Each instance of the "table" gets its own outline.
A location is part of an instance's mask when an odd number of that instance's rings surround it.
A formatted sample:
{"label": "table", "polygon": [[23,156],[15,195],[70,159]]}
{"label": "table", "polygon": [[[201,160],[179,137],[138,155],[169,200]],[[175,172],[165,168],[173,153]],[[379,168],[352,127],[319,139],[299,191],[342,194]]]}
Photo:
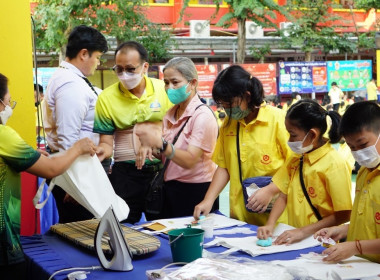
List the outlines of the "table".
{"label": "table", "polygon": [[[49,232],[43,235],[25,236],[21,236],[21,240],[28,265],[28,279],[33,280],[46,280],[56,271],[67,268],[78,267],[99,266],[100,264],[95,253],[83,248],[79,247],[55,234]],[[135,256],[132,261],[133,266],[133,270],[129,272],[120,272],[96,270],[87,275],[87,279],[147,279],[145,272],[148,270],[159,269],[172,262],[171,253],[167,235],[160,234],[158,237],[161,242],[161,246],[157,251],[141,256]],[[292,251],[267,255],[263,255],[252,258],[246,254],[236,252],[233,256],[246,257],[255,260],[289,260],[297,258],[302,253],[315,252],[319,253],[323,251],[324,247],[316,247],[296,251]],[[206,249],[212,252],[221,252],[227,249],[219,246]],[[55,280],[67,279],[68,272],[64,272],[54,277]],[[252,230],[256,230],[257,226],[247,225],[243,227],[248,227]],[[234,234],[233,237],[242,236],[246,237],[248,235],[240,234]],[[210,241],[213,239],[205,239],[205,243]]]}

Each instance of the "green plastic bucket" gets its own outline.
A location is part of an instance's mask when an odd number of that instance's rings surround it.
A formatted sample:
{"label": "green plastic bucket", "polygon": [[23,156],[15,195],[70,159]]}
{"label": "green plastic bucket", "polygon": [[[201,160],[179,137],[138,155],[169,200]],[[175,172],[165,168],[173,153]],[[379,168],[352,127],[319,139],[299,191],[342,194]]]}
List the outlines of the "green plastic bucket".
{"label": "green plastic bucket", "polygon": [[173,262],[191,262],[197,259],[202,257],[203,244],[204,238],[204,230],[200,229],[192,228],[183,228],[181,229],[175,229],[168,232],[169,239],[169,243],[171,248]]}

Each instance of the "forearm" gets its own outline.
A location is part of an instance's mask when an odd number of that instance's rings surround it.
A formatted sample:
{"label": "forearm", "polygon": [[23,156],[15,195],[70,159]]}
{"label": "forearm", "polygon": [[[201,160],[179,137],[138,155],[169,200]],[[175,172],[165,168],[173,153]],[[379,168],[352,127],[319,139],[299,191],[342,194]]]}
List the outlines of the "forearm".
{"label": "forearm", "polygon": [[190,169],[194,167],[200,160],[201,157],[203,153],[203,151],[199,149],[184,150],[173,148],[172,144],[168,143],[168,145],[163,154],[166,158],[171,158],[172,161],[181,167],[185,169]]}
{"label": "forearm", "polygon": [[205,196],[204,200],[215,201],[215,199],[219,196],[220,192],[224,189],[228,182],[230,178],[228,171],[224,168],[218,167],[214,175],[211,183]]}
{"label": "forearm", "polygon": [[106,158],[110,158],[113,154],[113,146],[112,146],[107,143],[99,143],[99,147],[103,148],[104,152],[104,159]]}
{"label": "forearm", "polygon": [[[323,228],[331,227],[334,226],[338,226],[348,221],[350,217],[351,211],[349,210],[345,211],[340,211],[328,216],[317,222],[309,225],[302,228],[302,230],[305,236],[308,236],[313,234],[319,230]],[[343,225],[347,227],[346,229],[348,230],[348,225]]]}
{"label": "forearm", "polygon": [[274,226],[279,218],[283,212],[286,206],[287,201],[287,197],[285,194],[281,193],[280,194],[275,203],[274,204],[267,222],[266,225]]}

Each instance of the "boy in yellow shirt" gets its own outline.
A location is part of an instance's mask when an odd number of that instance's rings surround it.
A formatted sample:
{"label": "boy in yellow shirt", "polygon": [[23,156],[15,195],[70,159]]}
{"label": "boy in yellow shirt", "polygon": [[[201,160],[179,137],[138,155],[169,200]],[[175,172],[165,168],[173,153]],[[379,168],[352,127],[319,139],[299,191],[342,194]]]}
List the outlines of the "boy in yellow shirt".
{"label": "boy in yellow shirt", "polygon": [[340,130],[352,152],[354,158],[361,166],[357,178],[354,204],[349,224],[337,227],[325,228],[314,234],[316,238],[320,236],[333,239],[337,241],[343,238],[347,237],[347,242],[340,243],[331,247],[323,252],[326,256],[323,261],[334,262],[338,262],[354,255],[360,255],[372,261],[380,263],[380,165],[380,143],[379,139],[380,135],[380,108],[377,104],[367,101],[352,104],[347,110],[342,119]]}

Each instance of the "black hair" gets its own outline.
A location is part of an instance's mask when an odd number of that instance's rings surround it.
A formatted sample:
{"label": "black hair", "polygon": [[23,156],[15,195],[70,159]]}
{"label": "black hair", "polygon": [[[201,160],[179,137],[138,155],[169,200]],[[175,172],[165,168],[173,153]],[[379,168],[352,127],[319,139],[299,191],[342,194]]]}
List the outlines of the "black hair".
{"label": "black hair", "polygon": [[341,135],[345,136],[360,132],[364,130],[370,131],[376,134],[380,134],[380,107],[375,102],[371,101],[361,101],[353,104],[346,109],[345,113],[342,118],[339,128]]}
{"label": "black hair", "polygon": [[66,50],[66,56],[70,59],[75,58],[82,49],[88,49],[90,57],[94,51],[98,51],[104,53],[108,52],[108,47],[107,42],[104,36],[97,30],[95,28],[83,25],[75,27],[72,31],[69,36],[67,45]]}
{"label": "black hair", "polygon": [[8,92],[8,78],[2,74],[0,72],[0,98],[3,102],[5,94]]}
{"label": "black hair", "polygon": [[223,112],[219,112],[218,116],[220,120],[221,119],[226,117],[226,114]]}
{"label": "black hair", "polygon": [[291,97],[291,99],[296,99],[296,96],[300,94],[297,92],[292,92]]}
{"label": "black hair", "polygon": [[[42,85],[38,84],[39,93],[41,93],[39,94],[43,93],[43,89]],[[34,90],[37,91],[37,84],[34,84]]]}
{"label": "black hair", "polygon": [[[212,95],[215,102],[218,103],[225,102],[231,105],[234,97],[239,97],[248,101],[248,107],[252,109],[256,106],[260,106],[264,99],[264,92],[262,84],[257,78],[253,76],[245,70],[239,65],[232,65],[219,73],[214,83],[212,91]],[[251,93],[250,98],[246,93],[247,91]]]}
{"label": "black hair", "polygon": [[338,143],[341,138],[341,134],[339,132],[339,125],[341,118],[338,112],[332,111],[327,111],[320,106],[317,102],[309,99],[305,99],[299,101],[290,107],[285,118],[293,122],[300,128],[306,132],[313,128],[319,129],[322,137],[327,129],[327,123],[326,119],[327,115],[331,117],[332,123],[331,127],[329,131],[329,138],[331,143]]}
{"label": "black hair", "polygon": [[135,41],[127,41],[118,46],[116,50],[115,51],[115,57],[118,52],[122,50],[122,51],[130,49],[134,49],[135,50],[139,53],[140,57],[140,60],[143,62],[147,62],[148,60],[148,53],[146,49],[145,49],[143,45]]}
{"label": "black hair", "polygon": [[337,86],[337,83],[336,82],[332,82],[331,85],[332,86]]}

